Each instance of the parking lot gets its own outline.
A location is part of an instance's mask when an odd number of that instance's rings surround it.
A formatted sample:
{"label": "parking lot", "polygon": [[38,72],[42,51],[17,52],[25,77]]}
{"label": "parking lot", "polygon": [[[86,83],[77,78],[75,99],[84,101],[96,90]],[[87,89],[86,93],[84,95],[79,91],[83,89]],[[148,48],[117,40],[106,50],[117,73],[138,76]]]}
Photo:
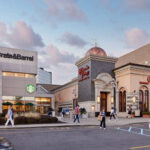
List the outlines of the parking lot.
{"label": "parking lot", "polygon": [[[115,127],[109,127],[105,130],[101,128],[100,130],[98,126],[91,126],[87,127],[65,127],[39,128],[17,129],[6,129],[0,130],[0,136],[7,138],[13,145],[15,149],[16,150],[70,150],[101,150],[99,149],[106,150],[118,150],[139,149],[146,150],[150,149],[150,136],[146,136],[126,131],[127,130],[128,130],[130,126],[122,126],[119,128],[124,129],[125,129],[125,131],[119,130]],[[148,125],[146,124],[133,124],[132,127],[148,129]]]}

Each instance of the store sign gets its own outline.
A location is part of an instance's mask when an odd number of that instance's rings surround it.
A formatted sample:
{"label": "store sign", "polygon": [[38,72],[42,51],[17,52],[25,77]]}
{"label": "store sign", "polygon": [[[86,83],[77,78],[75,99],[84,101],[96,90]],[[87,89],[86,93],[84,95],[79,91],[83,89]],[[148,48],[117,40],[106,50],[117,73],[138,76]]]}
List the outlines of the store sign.
{"label": "store sign", "polygon": [[5,53],[0,53],[0,57],[4,58],[15,59],[29,61],[33,61],[34,59],[34,58],[32,55],[31,57],[27,56],[22,56],[21,54],[17,54],[13,53],[15,54]]}
{"label": "store sign", "polygon": [[29,93],[33,93],[35,90],[35,86],[31,84],[28,84],[26,88],[26,91]]}
{"label": "store sign", "polygon": [[83,67],[79,69],[78,74],[79,72],[80,77],[79,82],[80,82],[89,78],[89,66],[87,66],[85,67],[83,69]]}
{"label": "store sign", "polygon": [[140,81],[139,83],[142,84],[148,84],[146,85],[150,84],[150,76],[147,77],[147,82]]}

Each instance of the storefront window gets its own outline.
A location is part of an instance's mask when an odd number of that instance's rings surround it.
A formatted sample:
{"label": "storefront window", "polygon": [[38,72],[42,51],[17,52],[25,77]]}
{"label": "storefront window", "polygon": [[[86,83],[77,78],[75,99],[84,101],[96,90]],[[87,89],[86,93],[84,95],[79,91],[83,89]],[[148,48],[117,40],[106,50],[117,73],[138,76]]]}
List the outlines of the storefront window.
{"label": "storefront window", "polygon": [[21,73],[9,72],[3,72],[2,75],[5,76],[17,77],[30,78],[34,78],[36,76],[32,74]]}
{"label": "storefront window", "polygon": [[139,108],[141,111],[148,112],[149,110],[149,92],[147,87],[143,86],[140,88],[139,95]]}

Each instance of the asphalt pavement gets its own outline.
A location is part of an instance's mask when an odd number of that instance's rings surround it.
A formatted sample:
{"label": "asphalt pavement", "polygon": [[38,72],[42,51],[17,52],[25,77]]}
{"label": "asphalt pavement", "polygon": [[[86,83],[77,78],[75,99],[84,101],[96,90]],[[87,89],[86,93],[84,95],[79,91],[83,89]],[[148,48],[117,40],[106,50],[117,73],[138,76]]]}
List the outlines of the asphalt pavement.
{"label": "asphalt pavement", "polygon": [[[16,150],[120,150],[137,149],[142,150],[146,149],[146,150],[150,149],[150,137],[148,136],[140,135],[126,131],[117,130],[116,127],[107,127],[106,130],[102,129],[101,129],[97,126],[73,126],[71,127],[50,127],[40,128],[12,129],[0,129],[0,136],[4,137],[11,141],[15,149]],[[131,126],[135,127],[147,129],[146,131],[148,132],[147,124],[140,123],[138,124],[134,124]],[[132,125],[125,125],[123,126],[119,126],[123,129],[127,129]]]}

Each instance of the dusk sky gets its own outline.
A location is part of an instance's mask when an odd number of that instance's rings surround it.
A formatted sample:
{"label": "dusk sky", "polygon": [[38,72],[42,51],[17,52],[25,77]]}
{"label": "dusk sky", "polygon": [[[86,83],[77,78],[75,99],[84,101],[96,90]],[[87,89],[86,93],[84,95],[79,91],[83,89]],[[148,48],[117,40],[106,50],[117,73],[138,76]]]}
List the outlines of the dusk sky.
{"label": "dusk sky", "polygon": [[98,46],[104,49],[109,56],[118,57],[129,52],[150,42],[150,0],[0,0],[0,47],[7,47],[24,49],[38,51],[39,55],[39,67],[43,67],[47,70],[52,72],[53,76],[53,84],[63,84],[69,81],[73,78],[77,76],[77,68],[74,63],[80,58],[84,56],[89,49],[94,46],[95,40]]}

